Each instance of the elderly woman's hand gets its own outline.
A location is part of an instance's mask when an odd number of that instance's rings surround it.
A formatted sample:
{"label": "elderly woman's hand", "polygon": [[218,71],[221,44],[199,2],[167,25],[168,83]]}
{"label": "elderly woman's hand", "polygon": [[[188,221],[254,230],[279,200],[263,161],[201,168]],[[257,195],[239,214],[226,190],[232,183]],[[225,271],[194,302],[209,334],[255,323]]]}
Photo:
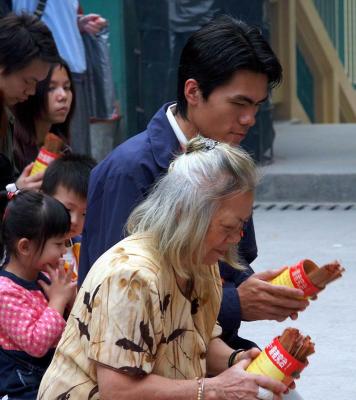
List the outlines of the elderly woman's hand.
{"label": "elderly woman's hand", "polygon": [[211,397],[207,394],[210,392],[215,392],[215,398],[227,400],[259,400],[258,393],[260,388],[266,389],[274,393],[270,400],[282,400],[282,395],[287,389],[286,385],[269,377],[248,373],[245,370],[248,366],[253,358],[259,353],[258,349],[251,349],[251,350],[241,353],[241,361],[240,361],[219,375],[213,378],[207,379],[205,383],[205,387],[206,399]]}

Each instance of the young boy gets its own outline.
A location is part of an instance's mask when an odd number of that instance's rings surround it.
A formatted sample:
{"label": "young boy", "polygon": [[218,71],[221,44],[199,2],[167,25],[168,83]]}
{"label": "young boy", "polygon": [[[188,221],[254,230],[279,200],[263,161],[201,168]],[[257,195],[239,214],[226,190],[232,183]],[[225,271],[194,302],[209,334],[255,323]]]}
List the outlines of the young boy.
{"label": "young boy", "polygon": [[71,153],[73,154],[67,154],[52,162],[45,171],[41,189],[45,193],[57,199],[66,207],[70,214],[71,220],[70,238],[68,239],[67,252],[64,258],[67,262],[72,262],[74,266],[73,270],[76,276],[78,272],[81,236],[84,223],[87,204],[87,197],[89,178],[91,170],[96,164],[95,160],[88,156],[79,154]]}

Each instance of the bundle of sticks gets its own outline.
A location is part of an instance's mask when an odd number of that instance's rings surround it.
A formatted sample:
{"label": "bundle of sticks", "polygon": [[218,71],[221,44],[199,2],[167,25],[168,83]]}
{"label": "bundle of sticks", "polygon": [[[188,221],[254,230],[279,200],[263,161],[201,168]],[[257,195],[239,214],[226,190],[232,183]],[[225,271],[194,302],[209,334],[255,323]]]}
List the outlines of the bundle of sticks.
{"label": "bundle of sticks", "polygon": [[327,264],[320,268],[314,269],[309,272],[307,270],[305,271],[310,279],[314,286],[321,290],[325,288],[326,285],[342,276],[342,274],[345,270],[340,264],[339,262],[335,261]]}
{"label": "bundle of sticks", "polygon": [[60,154],[64,144],[63,140],[58,136],[52,133],[47,133],[45,137],[44,143],[43,147],[48,151],[52,153],[59,154]]}
{"label": "bundle of sticks", "polygon": [[279,338],[279,341],[285,350],[296,359],[304,364],[307,362],[307,357],[315,352],[315,345],[311,340],[310,336],[304,336],[300,333],[298,329],[292,328],[286,328],[282,334]]}
{"label": "bundle of sticks", "polygon": [[63,140],[58,136],[52,133],[48,133],[45,137],[44,144],[40,149],[31,171],[30,175],[34,175],[45,170],[50,163],[60,156],[62,150],[64,146]]}
{"label": "bundle of sticks", "polygon": [[282,382],[289,386],[295,379],[299,378],[301,373],[308,364],[308,357],[315,352],[314,344],[311,340],[310,336],[303,336],[298,329],[292,328],[286,328],[283,332],[281,336],[274,338],[271,342],[251,363],[246,370],[247,372],[265,376],[269,376]]}

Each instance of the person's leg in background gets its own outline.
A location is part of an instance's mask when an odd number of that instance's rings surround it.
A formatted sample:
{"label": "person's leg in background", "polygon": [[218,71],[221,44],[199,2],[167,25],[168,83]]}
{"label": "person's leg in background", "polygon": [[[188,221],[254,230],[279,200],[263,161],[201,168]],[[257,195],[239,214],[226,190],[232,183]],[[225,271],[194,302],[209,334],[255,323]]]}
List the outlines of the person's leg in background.
{"label": "person's leg in background", "polygon": [[90,120],[88,100],[88,94],[86,86],[86,73],[72,73],[75,93],[75,107],[71,122],[70,133],[71,140],[70,141],[71,147],[74,152],[91,155],[90,130]]}

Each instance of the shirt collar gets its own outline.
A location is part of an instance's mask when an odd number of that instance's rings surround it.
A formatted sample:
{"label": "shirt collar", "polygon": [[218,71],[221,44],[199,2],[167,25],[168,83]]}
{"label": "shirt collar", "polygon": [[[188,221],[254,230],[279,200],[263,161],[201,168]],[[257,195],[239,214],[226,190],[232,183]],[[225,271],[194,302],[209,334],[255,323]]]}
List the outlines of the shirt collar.
{"label": "shirt collar", "polygon": [[186,145],[188,140],[179,126],[174,116],[173,112],[176,106],[176,102],[167,108],[166,115],[169,122],[181,146],[185,146]]}

